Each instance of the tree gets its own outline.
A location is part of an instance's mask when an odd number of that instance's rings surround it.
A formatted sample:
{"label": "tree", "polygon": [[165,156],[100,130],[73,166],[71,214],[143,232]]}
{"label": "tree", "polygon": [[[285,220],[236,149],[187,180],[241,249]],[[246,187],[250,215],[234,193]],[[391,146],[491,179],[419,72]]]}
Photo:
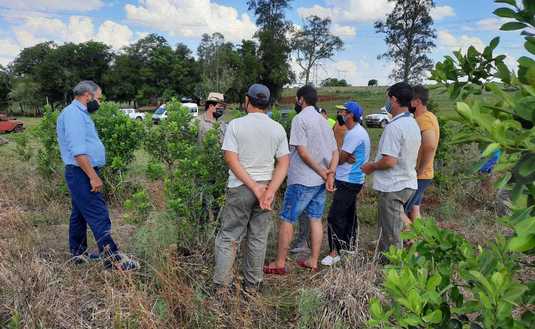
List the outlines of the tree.
{"label": "tree", "polygon": [[328,18],[323,19],[315,15],[305,18],[303,29],[295,32],[292,41],[293,50],[295,50],[297,63],[302,70],[301,77],[305,79],[305,84],[310,83],[310,75],[312,68],[322,60],[332,58],[336,51],[343,49],[343,41],[338,37],[331,34],[330,30],[331,20]]}
{"label": "tree", "polygon": [[368,81],[368,86],[378,86],[378,80],[374,79],[372,79]]}
{"label": "tree", "polygon": [[408,82],[420,82],[426,72],[432,68],[434,62],[427,56],[435,45],[433,41],[436,37],[436,31],[432,28],[433,20],[430,14],[430,10],[434,5],[433,0],[388,0],[396,3],[393,10],[387,17],[386,21],[379,21],[375,22],[375,29],[377,33],[384,33],[388,48],[387,52],[377,57],[391,60],[397,64],[390,77],[395,80],[402,80]]}
{"label": "tree", "polygon": [[7,106],[8,100],[8,95],[10,88],[10,83],[8,70],[4,66],[0,65],[0,110]]}
{"label": "tree", "polygon": [[16,78],[13,82],[12,87],[8,95],[10,102],[18,107],[20,111],[20,114],[37,116],[37,115],[41,114],[40,108],[43,104],[43,100],[40,92],[41,86],[28,75],[28,76]]}
{"label": "tree", "polygon": [[261,83],[265,84],[271,90],[272,99],[277,99],[285,85],[293,81],[295,77],[290,67],[289,58],[291,51],[290,43],[287,36],[292,30],[292,23],[285,18],[285,10],[289,8],[290,0],[250,0],[247,2],[249,11],[253,11],[256,17],[256,23],[259,29],[254,36],[259,40],[258,59],[262,66],[259,79]]}
{"label": "tree", "polygon": [[321,84],[322,87],[344,87],[349,86],[349,85],[345,79],[340,79],[340,80],[336,78],[328,78],[324,80],[323,80]]}

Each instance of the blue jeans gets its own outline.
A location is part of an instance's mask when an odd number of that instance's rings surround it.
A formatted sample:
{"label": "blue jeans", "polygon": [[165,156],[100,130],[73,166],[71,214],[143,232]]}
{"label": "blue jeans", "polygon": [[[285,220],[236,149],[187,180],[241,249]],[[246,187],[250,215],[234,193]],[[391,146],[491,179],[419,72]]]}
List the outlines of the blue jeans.
{"label": "blue jeans", "polygon": [[71,195],[72,208],[69,226],[69,241],[70,251],[73,256],[81,255],[87,251],[87,226],[89,226],[97,243],[100,254],[106,250],[111,254],[115,254],[118,248],[111,236],[111,223],[107,207],[101,192],[91,192],[90,180],[80,167],[69,165],[65,166],[65,177],[67,185]]}
{"label": "blue jeans", "polygon": [[311,187],[298,184],[292,184],[287,187],[284,198],[282,209],[280,215],[281,220],[285,221],[291,224],[295,224],[300,215],[305,212],[309,219],[314,220],[321,220],[323,215],[326,196],[325,185],[313,186]]}
{"label": "blue jeans", "polygon": [[420,206],[423,200],[424,194],[426,190],[432,183],[432,179],[418,179],[418,188],[404,206],[405,213],[408,215],[410,214],[414,206]]}

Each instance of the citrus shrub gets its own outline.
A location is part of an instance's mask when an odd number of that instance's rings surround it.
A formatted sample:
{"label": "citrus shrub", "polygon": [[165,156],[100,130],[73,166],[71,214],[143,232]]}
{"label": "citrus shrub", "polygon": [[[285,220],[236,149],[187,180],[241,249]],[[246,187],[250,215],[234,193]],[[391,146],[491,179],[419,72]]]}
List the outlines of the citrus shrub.
{"label": "citrus shrub", "polygon": [[[498,236],[486,246],[473,246],[462,237],[447,230],[438,228],[432,219],[416,221],[402,237],[415,240],[410,249],[400,250],[393,247],[385,254],[391,264],[385,267],[384,293],[388,297],[386,301],[373,300],[370,304],[370,327],[399,328],[531,328],[535,318],[533,307],[535,297],[535,283],[532,278],[520,280],[521,260],[535,251],[535,125],[535,61],[527,55],[518,59],[519,68],[516,74],[504,64],[506,56],[492,54],[500,42],[497,37],[481,52],[470,46],[465,53],[458,51],[436,65],[431,77],[447,90],[451,98],[456,99],[461,128],[452,141],[457,144],[476,143],[483,149],[482,158],[486,158],[499,149],[502,155],[495,169],[502,176],[496,187],[511,190],[513,207],[512,215],[499,219],[514,230],[514,236],[506,238]],[[496,0],[509,5],[493,12],[498,16],[513,19],[501,26],[504,31],[535,28],[535,5],[534,1]],[[535,55],[535,38],[526,30],[524,47],[528,53]]]}

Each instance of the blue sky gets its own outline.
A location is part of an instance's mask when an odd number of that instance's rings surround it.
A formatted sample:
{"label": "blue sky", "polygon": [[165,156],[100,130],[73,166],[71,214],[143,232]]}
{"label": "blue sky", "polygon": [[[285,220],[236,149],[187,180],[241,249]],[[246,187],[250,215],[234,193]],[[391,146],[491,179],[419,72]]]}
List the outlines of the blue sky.
{"label": "blue sky", "polygon": [[[245,0],[88,0],[81,1],[65,0],[0,0],[0,64],[4,65],[12,61],[21,49],[46,40],[53,40],[60,44],[64,42],[82,42],[90,40],[102,41],[117,49],[134,42],[148,33],[157,33],[165,36],[171,45],[181,42],[186,43],[194,52],[203,33],[222,32],[229,41],[238,42],[242,39],[250,39],[256,28],[252,13],[248,12]],[[393,63],[375,58],[387,49],[382,36],[374,33],[373,22],[385,16],[391,8],[388,0],[294,0],[287,14],[297,27],[301,25],[304,17],[313,14],[333,19],[332,31],[344,40],[346,48],[330,61],[324,61],[313,78],[319,81],[327,77],[345,78],[351,83],[357,85],[365,84],[369,79],[378,79],[381,84],[389,83],[388,77]],[[499,32],[501,20],[491,14],[497,6],[492,0],[435,0],[436,6],[432,13],[438,37],[436,41],[437,46],[430,56],[436,61],[453,50],[473,45],[481,49],[495,36],[501,36],[501,43],[497,52],[509,55],[508,66],[515,66],[515,59],[524,54],[521,40],[517,32]]]}

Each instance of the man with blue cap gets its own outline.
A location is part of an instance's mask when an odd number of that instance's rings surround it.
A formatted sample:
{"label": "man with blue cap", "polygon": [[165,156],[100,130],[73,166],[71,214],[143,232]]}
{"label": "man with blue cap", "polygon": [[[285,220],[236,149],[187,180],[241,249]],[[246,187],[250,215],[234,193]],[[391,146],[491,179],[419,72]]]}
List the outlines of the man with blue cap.
{"label": "man with blue cap", "polygon": [[335,182],[336,189],[334,193],[332,204],[328,216],[328,238],[330,249],[330,253],[321,261],[321,265],[330,266],[340,261],[340,250],[345,250],[349,251],[353,249],[356,237],[357,220],[356,211],[357,196],[361,189],[365,181],[365,176],[360,167],[368,161],[370,150],[370,139],[368,133],[361,125],[363,113],[362,107],[356,101],[350,101],[342,105],[337,107],[347,129],[340,152],[338,165],[336,169]]}

